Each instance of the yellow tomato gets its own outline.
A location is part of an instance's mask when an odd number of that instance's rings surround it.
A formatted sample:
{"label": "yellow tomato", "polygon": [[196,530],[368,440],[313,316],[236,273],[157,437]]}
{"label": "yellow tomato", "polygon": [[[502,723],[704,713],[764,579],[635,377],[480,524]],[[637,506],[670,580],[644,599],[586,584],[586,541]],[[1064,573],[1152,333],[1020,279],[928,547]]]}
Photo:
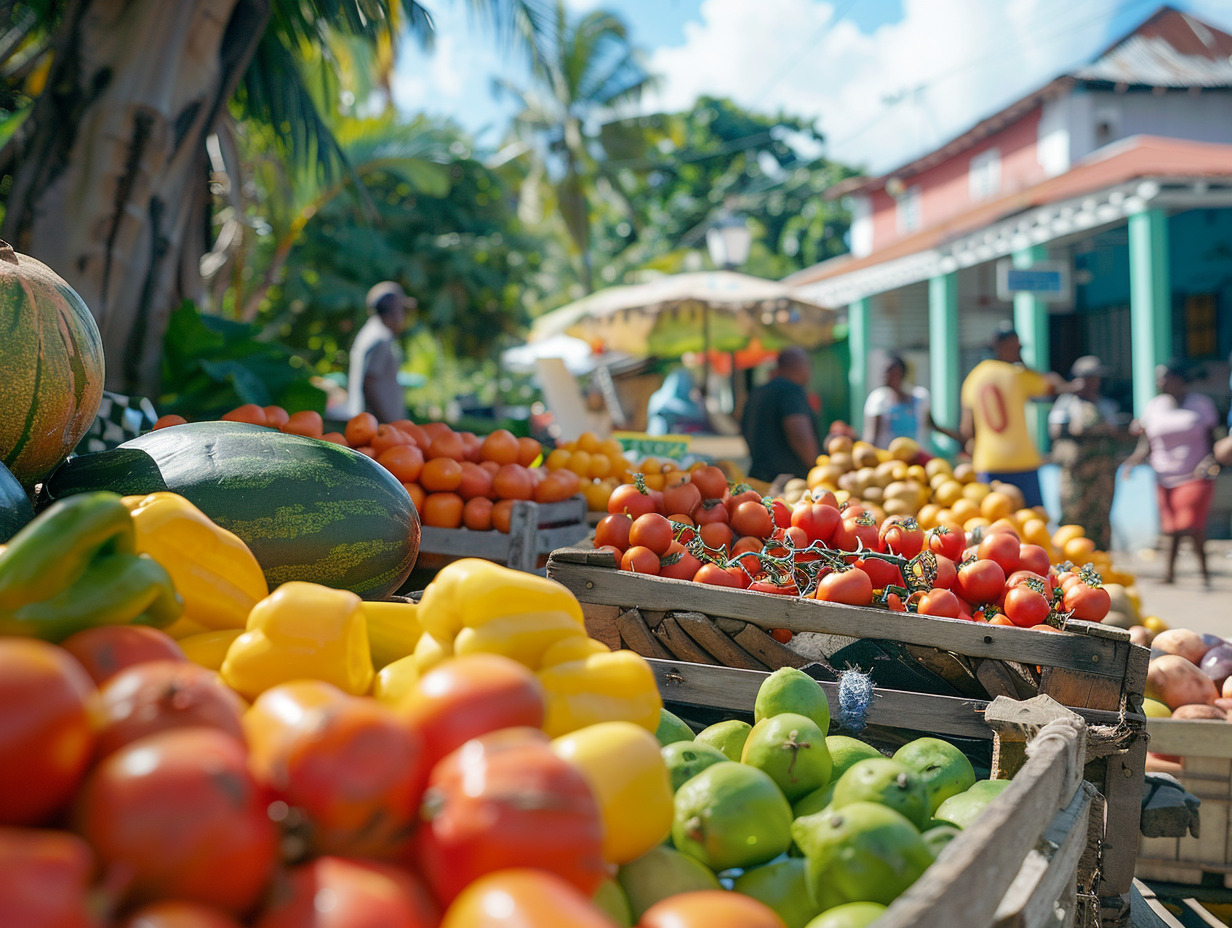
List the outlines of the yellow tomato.
{"label": "yellow tomato", "polygon": [[581,433],[577,440],[578,449],[593,454],[599,451],[601,442],[597,435],[589,431]]}
{"label": "yellow tomato", "polygon": [[1075,538],[1084,537],[1085,531],[1082,526],[1074,524],[1067,524],[1059,527],[1053,535],[1052,540],[1053,544],[1058,548],[1063,549],[1067,542]]}
{"label": "yellow tomato", "polygon": [[668,773],[656,736],[633,722],[613,721],[594,724],[555,739],[551,744],[555,753],[581,770],[594,792],[604,825],[604,859],[612,863],[622,864],[635,859],[662,842],[671,830],[673,815],[673,796]]}
{"label": "yellow tomato", "polygon": [[609,438],[601,442],[597,450],[601,453],[609,457],[619,457],[623,456],[623,449],[619,441],[613,438]]}
{"label": "yellow tomato", "polygon": [[612,491],[599,480],[583,484],[582,489],[583,496],[586,500],[588,510],[596,512],[605,511]]}
{"label": "yellow tomato", "polygon": [[1151,615],[1142,618],[1141,624],[1149,630],[1154,636],[1162,632],[1168,630],[1168,624],[1158,616]]}
{"label": "yellow tomato", "polygon": [[572,454],[562,448],[556,448],[549,453],[545,459],[544,466],[549,470],[558,470],[567,468]]}
{"label": "yellow tomato", "polygon": [[612,471],[612,462],[610,458],[600,454],[593,454],[590,458],[588,476],[592,479],[601,479],[607,477]]}

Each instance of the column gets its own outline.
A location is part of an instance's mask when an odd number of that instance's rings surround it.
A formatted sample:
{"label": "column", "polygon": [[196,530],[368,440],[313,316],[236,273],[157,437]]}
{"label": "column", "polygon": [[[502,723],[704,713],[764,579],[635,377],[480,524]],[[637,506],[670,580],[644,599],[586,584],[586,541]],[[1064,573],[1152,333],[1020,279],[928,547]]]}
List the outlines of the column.
{"label": "column", "polygon": [[[929,282],[929,318],[930,386],[932,414],[939,424],[955,429],[959,427],[961,414],[958,321],[957,271],[934,276]],[[948,437],[933,435],[934,446],[939,450],[952,453],[957,450],[956,444]]]}
{"label": "column", "polygon": [[868,364],[870,313],[870,299],[865,297],[850,304],[848,308],[848,334],[850,357],[848,374],[850,390],[850,424],[858,433],[862,433],[864,418],[863,413],[864,405],[868,392]]}
{"label": "column", "polygon": [[1131,330],[1134,415],[1141,415],[1147,403],[1156,392],[1154,368],[1172,357],[1172,314],[1169,264],[1167,215],[1162,209],[1152,208],[1130,215],[1128,221],[1129,245]]}
{"label": "column", "polygon": [[[1014,297],[1014,324],[1021,341],[1023,360],[1027,367],[1043,372],[1050,370],[1050,340],[1048,307],[1046,303],[1029,293],[1016,293]],[[1028,427],[1037,446],[1045,453],[1049,450],[1050,443],[1047,431],[1047,418],[1049,407],[1047,403],[1031,403],[1027,411]],[[1038,261],[1048,260],[1047,247],[1037,245],[1013,252],[1012,260],[1015,268],[1029,269]]]}

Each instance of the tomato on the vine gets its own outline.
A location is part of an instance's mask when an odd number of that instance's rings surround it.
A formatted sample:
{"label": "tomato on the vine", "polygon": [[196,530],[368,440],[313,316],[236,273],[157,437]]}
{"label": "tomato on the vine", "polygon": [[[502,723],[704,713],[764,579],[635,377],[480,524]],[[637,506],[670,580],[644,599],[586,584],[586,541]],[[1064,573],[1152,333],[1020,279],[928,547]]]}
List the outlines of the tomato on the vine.
{"label": "tomato on the vine", "polygon": [[675,540],[682,544],[686,544],[697,536],[696,526],[691,516],[681,513],[673,513],[668,516],[668,520],[673,523],[673,532]]}
{"label": "tomato on the vine", "polygon": [[666,517],[658,513],[648,513],[635,518],[629,530],[629,543],[631,547],[641,546],[648,548],[656,554],[661,556],[666,553],[673,540],[673,529]]}
{"label": "tomato on the vine", "polygon": [[904,580],[901,570],[896,564],[878,557],[865,557],[855,561],[853,567],[860,569],[868,576],[875,589],[883,589],[889,586],[904,586]]}
{"label": "tomato on the vine", "polygon": [[879,546],[879,529],[874,519],[869,515],[862,513],[854,517],[844,517],[839,528],[836,532],[832,543],[844,551],[854,551],[861,547],[868,550],[877,550]]}
{"label": "tomato on the vine", "polygon": [[1043,593],[1024,582],[1009,588],[1005,594],[1004,613],[1014,625],[1021,627],[1032,627],[1045,621],[1050,611],[1050,606],[1047,598]]}
{"label": "tomato on the vine", "polygon": [[758,537],[764,539],[770,537],[775,528],[774,520],[770,511],[759,497],[755,499],[747,499],[738,503],[731,511],[730,522],[734,531],[741,535]]}
{"label": "tomato on the vine", "polygon": [[655,512],[659,509],[656,498],[651,490],[641,491],[635,484],[622,484],[614,490],[609,498],[607,510],[611,514],[627,513],[633,519],[645,514]]}
{"label": "tomato on the vine", "polygon": [[850,567],[845,569],[833,571],[822,577],[813,598],[823,601],[865,606],[870,605],[872,601],[873,585],[868,574],[858,568]]}
{"label": "tomato on the vine", "polygon": [[660,571],[660,558],[657,553],[644,546],[634,546],[627,549],[621,557],[621,570],[645,574],[658,575]]}
{"label": "tomato on the vine", "polygon": [[701,565],[700,560],[686,549],[680,542],[674,541],[660,561],[660,567],[659,576],[684,580],[691,580]]}
{"label": "tomato on the vine", "polygon": [[783,500],[776,497],[771,504],[773,520],[777,528],[785,529],[791,526],[793,509]]}
{"label": "tomato on the vine", "polygon": [[1080,578],[1064,592],[1063,605],[1065,611],[1072,613],[1073,618],[1093,622],[1100,622],[1109,612],[1111,603],[1108,591],[1102,587],[1092,586]]}
{"label": "tomato on the vine", "polygon": [[968,601],[977,604],[998,601],[1004,587],[1006,575],[1000,564],[993,560],[980,558],[965,562],[957,570],[957,592]]}
{"label": "tomato on the vine", "polygon": [[596,548],[608,545],[618,548],[622,552],[630,546],[630,530],[633,520],[627,513],[619,512],[614,514],[610,514],[601,519],[596,526],[594,544]]}
{"label": "tomato on the vine", "polygon": [[691,516],[693,512],[702,502],[701,492],[693,482],[686,481],[675,486],[666,488],[662,491],[664,510],[671,513],[679,513]]}
{"label": "tomato on the vine", "polygon": [[747,589],[751,591],[781,595],[799,596],[799,590],[794,580],[788,580],[782,583],[775,582],[767,577],[763,577],[752,581]]}
{"label": "tomato on the vine", "polygon": [[[748,584],[748,578],[737,568],[726,569],[712,562],[707,562],[702,564],[692,579],[696,582],[711,585],[732,588],[745,588]],[[740,577],[744,577],[746,582],[741,583]]]}
{"label": "tomato on the vine", "polygon": [[726,476],[722,470],[714,465],[706,465],[692,472],[690,476],[690,481],[697,486],[703,500],[721,499],[728,488]]}
{"label": "tomato on the vine", "polygon": [[926,539],[929,549],[938,555],[947,557],[953,561],[960,560],[965,544],[965,536],[963,532],[945,525],[939,525],[927,531]]}
{"label": "tomato on the vine", "polygon": [[824,503],[801,500],[793,509],[791,515],[791,525],[803,530],[811,541],[819,541],[825,544],[830,544],[843,518],[836,507]]}
{"label": "tomato on the vine", "polygon": [[994,532],[985,535],[978,547],[977,551],[979,558],[995,561],[1002,569],[1007,576],[1018,569],[1021,544],[1016,536],[1006,532]]}
{"label": "tomato on the vine", "polygon": [[1051,566],[1047,551],[1039,545],[1023,543],[1019,549],[1018,570],[1029,570],[1041,575],[1048,574]]}
{"label": "tomato on the vine", "polygon": [[694,520],[698,526],[702,526],[718,522],[725,524],[730,524],[730,513],[720,499],[706,499],[694,510],[693,515]]}
{"label": "tomato on the vine", "polygon": [[914,518],[891,516],[879,528],[879,546],[881,550],[903,556],[910,559],[920,553],[924,543],[924,533]]}
{"label": "tomato on the vine", "polygon": [[958,618],[961,614],[961,607],[957,596],[951,591],[947,589],[933,589],[923,594],[919,601],[917,611],[925,615]]}

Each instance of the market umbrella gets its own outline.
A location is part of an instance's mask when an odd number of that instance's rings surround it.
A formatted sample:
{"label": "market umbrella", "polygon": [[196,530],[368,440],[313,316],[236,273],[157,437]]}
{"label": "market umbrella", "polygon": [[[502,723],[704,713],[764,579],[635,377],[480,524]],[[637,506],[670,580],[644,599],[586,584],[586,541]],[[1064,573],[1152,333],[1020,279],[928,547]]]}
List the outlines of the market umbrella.
{"label": "market umbrella", "polygon": [[790,344],[813,348],[831,341],[836,311],[808,301],[780,282],[729,271],[712,271],[666,276],[646,283],[606,288],[537,318],[531,327],[531,343],[564,333],[634,356],[678,357],[687,352],[737,351],[756,339],[768,350],[776,351]]}
{"label": "market umbrella", "polygon": [[539,359],[560,358],[570,372],[576,376],[585,376],[603,365],[616,372],[641,362],[624,353],[608,351],[597,351],[589,342],[563,334],[557,334],[532,343],[520,345],[507,349],[501,353],[501,363],[508,370],[523,373],[533,372]]}

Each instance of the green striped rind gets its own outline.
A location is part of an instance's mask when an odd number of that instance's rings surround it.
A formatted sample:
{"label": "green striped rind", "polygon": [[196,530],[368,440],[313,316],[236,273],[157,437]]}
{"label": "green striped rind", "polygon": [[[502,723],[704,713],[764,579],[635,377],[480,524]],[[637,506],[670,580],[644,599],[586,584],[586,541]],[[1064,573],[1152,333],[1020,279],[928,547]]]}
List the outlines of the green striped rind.
{"label": "green striped rind", "polygon": [[0,459],[23,485],[32,486],[58,465],[71,452],[95,418],[101,402],[104,377],[103,347],[96,323],[80,296],[47,266],[28,256],[16,255],[17,264],[0,258],[0,336],[3,340],[3,357],[7,362],[0,377]]}
{"label": "green striped rind", "polygon": [[7,468],[0,463],[0,544],[5,543],[34,518],[34,512],[30,500],[25,491]]}
{"label": "green striped rind", "polygon": [[387,597],[402,585],[413,566],[419,549],[419,520],[406,489],[384,468],[362,454],[338,445],[244,423],[207,422],[186,424],[151,432],[112,450],[75,458],[58,469],[47,482],[48,497],[54,498],[94,489],[108,489],[128,495],[167,489],[185,496],[215,521],[246,541],[261,565],[271,588],[293,579],[351,590],[370,600]]}

